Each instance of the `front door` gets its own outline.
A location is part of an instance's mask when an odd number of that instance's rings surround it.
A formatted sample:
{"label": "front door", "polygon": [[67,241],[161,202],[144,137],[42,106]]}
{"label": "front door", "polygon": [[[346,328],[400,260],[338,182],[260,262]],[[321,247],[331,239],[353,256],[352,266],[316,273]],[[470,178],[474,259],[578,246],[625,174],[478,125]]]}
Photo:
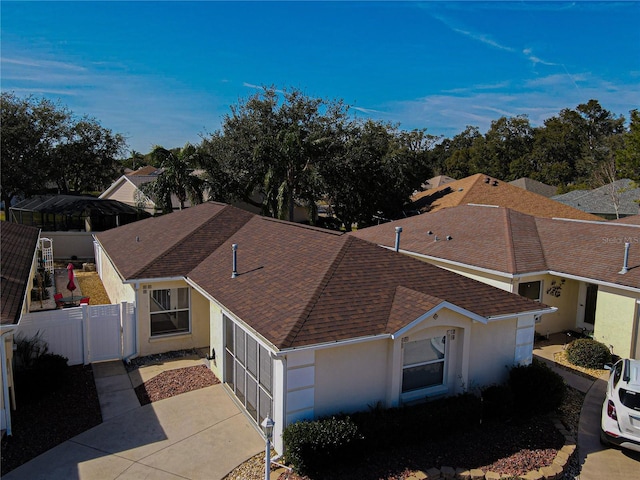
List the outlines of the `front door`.
{"label": "front door", "polygon": [[577,327],[593,331],[595,326],[595,321],[597,302],[598,285],[594,284],[587,283],[581,284],[579,296],[579,303],[577,323]]}

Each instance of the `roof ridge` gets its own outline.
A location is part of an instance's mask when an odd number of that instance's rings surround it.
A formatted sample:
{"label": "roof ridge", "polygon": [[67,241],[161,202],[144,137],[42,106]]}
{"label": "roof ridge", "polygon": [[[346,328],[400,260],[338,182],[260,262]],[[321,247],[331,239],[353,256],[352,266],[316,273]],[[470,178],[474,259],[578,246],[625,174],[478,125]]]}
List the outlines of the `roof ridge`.
{"label": "roof ridge", "polygon": [[536,234],[536,238],[538,243],[540,247],[540,252],[542,256],[542,262],[546,269],[550,270],[547,260],[547,256],[545,252],[545,248],[540,233],[538,226],[538,220],[543,218],[534,217],[536,216],[531,216],[535,230]]}
{"label": "roof ridge", "polygon": [[350,245],[356,240],[356,236],[344,235],[345,240],[343,245],[338,250],[322,278],[310,298],[298,319],[291,328],[288,333],[284,338],[282,345],[287,347],[293,345],[298,335],[314,309],[323,293],[329,284],[336,271],[345,257]]}
{"label": "roof ridge", "polygon": [[511,214],[512,210],[505,207],[498,207],[503,209],[503,214],[505,218],[506,224],[506,232],[507,236],[505,244],[506,244],[507,250],[508,267],[512,271],[509,273],[516,273],[517,264],[515,256],[515,248],[513,244],[513,234],[511,220]]}
{"label": "roof ridge", "polygon": [[[230,205],[225,205],[225,207],[221,209],[213,215],[208,218],[198,226],[193,229],[188,231],[168,248],[163,252],[154,258],[153,264],[154,263],[165,258],[178,249],[182,247],[184,243],[192,238],[196,234],[204,229],[221,215],[225,212],[227,212],[234,207]],[[150,267],[148,262],[146,265],[142,267],[133,274],[130,278],[135,278]],[[246,214],[246,218],[240,228],[255,216],[251,213],[238,209],[237,210]],[[207,256],[214,252],[206,252]],[[233,233],[237,232],[239,228],[233,231]]]}

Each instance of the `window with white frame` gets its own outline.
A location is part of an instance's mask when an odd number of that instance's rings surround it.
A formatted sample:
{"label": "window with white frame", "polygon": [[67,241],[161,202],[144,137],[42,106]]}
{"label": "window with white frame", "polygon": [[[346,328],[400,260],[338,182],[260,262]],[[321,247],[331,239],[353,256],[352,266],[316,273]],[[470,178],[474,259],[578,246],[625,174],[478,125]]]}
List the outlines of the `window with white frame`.
{"label": "window with white frame", "polygon": [[438,336],[427,339],[407,342],[403,346],[403,360],[402,393],[410,392],[436,386],[443,385],[445,377],[446,347],[446,336]]}
{"label": "window with white frame", "polygon": [[248,334],[228,317],[223,314],[225,333],[225,364],[224,381],[231,389],[253,419],[259,424],[268,416],[273,414],[272,408],[273,398],[272,392],[273,364],[269,351]]}
{"label": "window with white frame", "polygon": [[179,288],[157,289],[150,291],[150,312],[151,336],[158,336],[181,333],[186,333],[190,331],[190,297],[189,288],[185,287]]}

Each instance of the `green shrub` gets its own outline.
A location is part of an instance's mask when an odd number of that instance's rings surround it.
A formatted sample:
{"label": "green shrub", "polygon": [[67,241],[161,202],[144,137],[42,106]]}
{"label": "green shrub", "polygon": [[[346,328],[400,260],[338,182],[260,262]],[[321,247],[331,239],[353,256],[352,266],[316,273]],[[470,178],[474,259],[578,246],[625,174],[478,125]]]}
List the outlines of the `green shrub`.
{"label": "green shrub", "polygon": [[31,368],[39,357],[47,353],[48,353],[48,345],[45,340],[43,340],[41,332],[39,331],[34,335],[28,338],[22,334],[17,334],[14,340],[16,347],[16,351],[15,355],[16,361],[16,369],[18,370]]}
{"label": "green shrub", "polygon": [[592,339],[583,338],[575,340],[568,345],[566,351],[569,362],[575,365],[585,368],[598,369],[602,369],[603,365],[612,361],[612,356],[608,347],[602,343]]}
{"label": "green shrub", "polygon": [[505,419],[512,416],[514,408],[514,396],[511,388],[507,385],[492,385],[482,390],[481,394],[483,419]]}
{"label": "green shrub", "polygon": [[55,390],[66,382],[68,370],[68,359],[60,355],[48,353],[48,344],[42,339],[42,335],[39,330],[35,335],[28,337],[20,334],[15,337],[16,349],[15,357],[16,361],[14,378],[16,386],[15,390],[21,401],[29,402],[35,400],[51,391]]}
{"label": "green shrub", "polygon": [[355,423],[348,417],[332,417],[313,421],[303,421],[294,423],[286,427],[283,433],[283,439],[285,446],[284,455],[286,459],[292,466],[296,472],[304,474],[315,473],[330,466],[334,467],[344,459],[350,457],[358,448],[358,444],[362,438]]}
{"label": "green shrub", "polygon": [[534,359],[531,365],[525,366],[518,366],[511,369],[509,374],[508,385],[513,393],[514,408],[518,414],[526,418],[539,414],[549,413],[555,410],[562,404],[566,391],[566,386],[562,377],[549,368],[544,362]]}
{"label": "green shrub", "polygon": [[449,397],[415,405],[396,408],[384,409],[355,413],[351,416],[364,438],[363,444],[369,449],[385,449],[390,446],[413,444],[426,441],[426,431],[436,431],[448,434],[470,429],[479,424],[481,416],[481,403],[478,397],[468,393],[453,397]]}

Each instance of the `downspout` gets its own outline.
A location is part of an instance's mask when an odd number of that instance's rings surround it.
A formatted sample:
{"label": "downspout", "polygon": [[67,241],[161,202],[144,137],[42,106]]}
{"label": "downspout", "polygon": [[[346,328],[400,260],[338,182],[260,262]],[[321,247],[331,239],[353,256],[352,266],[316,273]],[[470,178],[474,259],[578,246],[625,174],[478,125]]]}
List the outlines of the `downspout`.
{"label": "downspout", "polygon": [[11,330],[0,335],[0,347],[1,369],[1,373],[3,380],[3,402],[5,413],[5,418],[6,432],[7,436],[12,436],[11,415],[11,405],[9,392],[7,362],[6,356],[5,337],[14,332],[15,331]]}
{"label": "downspout", "polygon": [[139,336],[138,309],[139,310],[139,295],[140,283],[138,282],[133,283],[135,292],[134,313],[134,332],[135,340],[134,338],[135,351],[130,355],[123,359],[128,365],[132,359],[137,357],[139,352],[139,346],[138,342]]}

